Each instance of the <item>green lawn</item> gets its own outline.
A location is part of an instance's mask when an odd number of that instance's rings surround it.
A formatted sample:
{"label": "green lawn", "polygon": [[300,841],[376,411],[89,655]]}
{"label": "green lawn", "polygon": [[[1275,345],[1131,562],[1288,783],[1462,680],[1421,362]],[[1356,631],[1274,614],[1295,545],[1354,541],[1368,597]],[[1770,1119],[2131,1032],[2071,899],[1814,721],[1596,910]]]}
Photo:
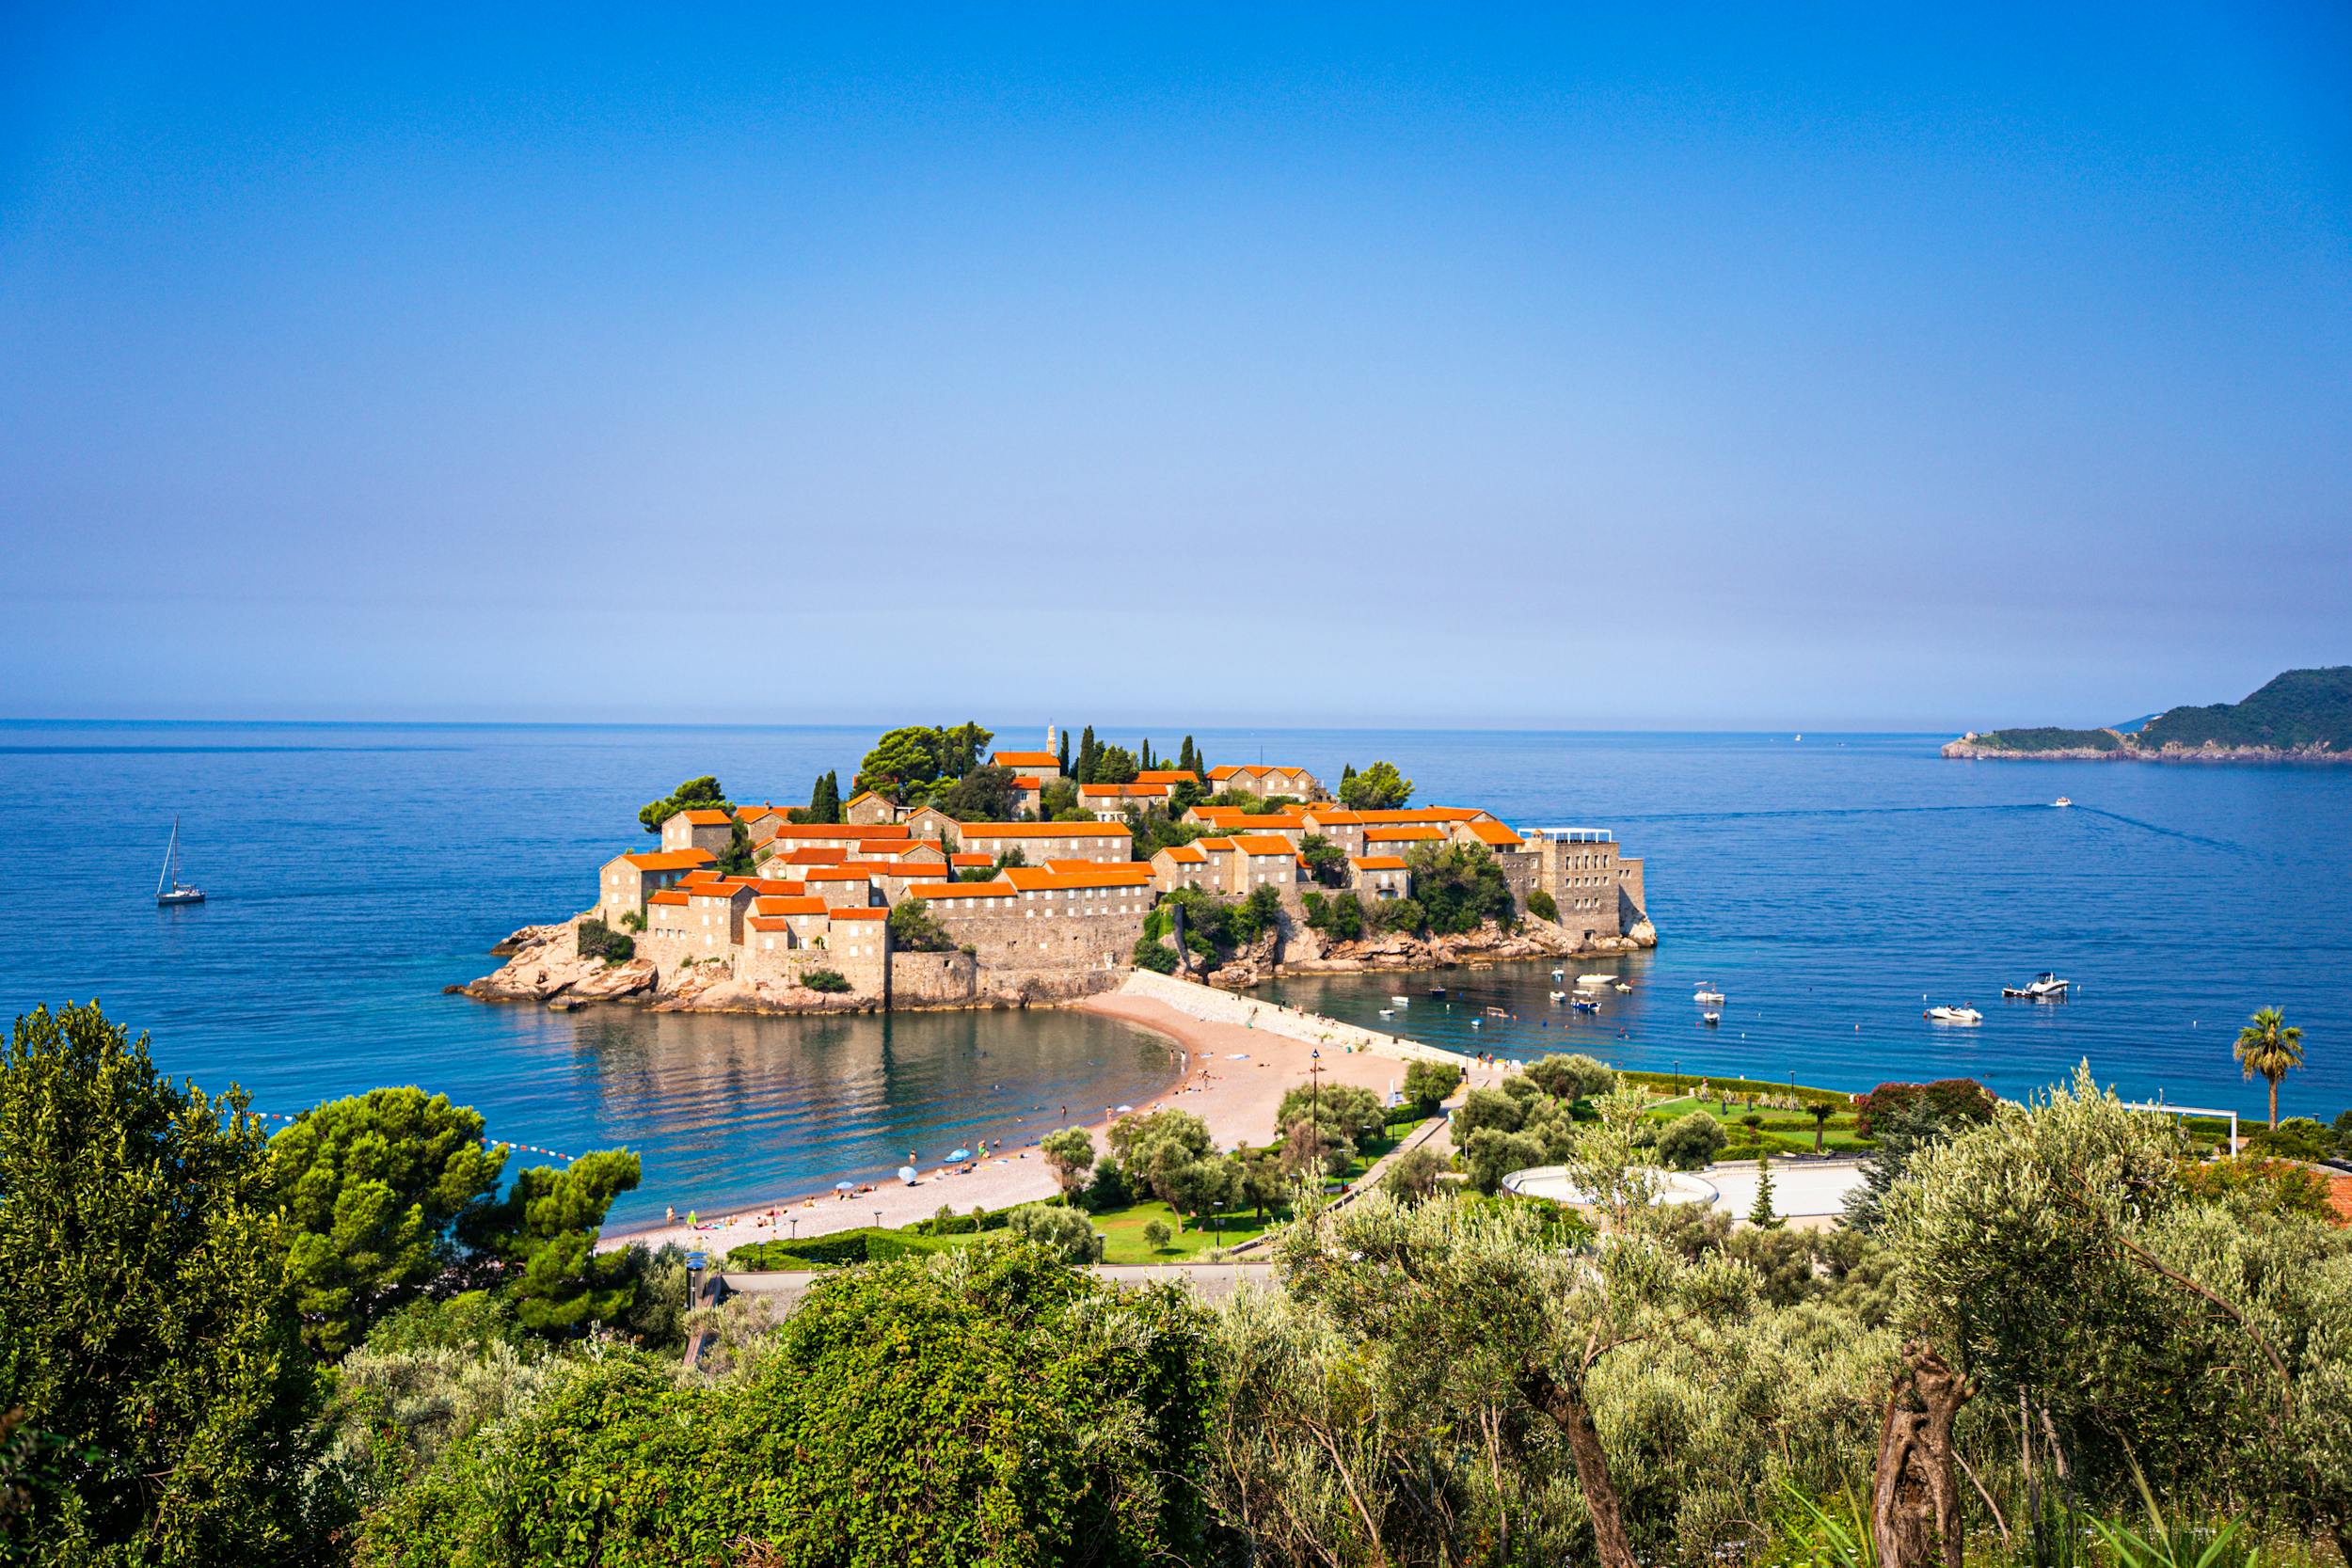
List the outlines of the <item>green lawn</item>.
{"label": "green lawn", "polygon": [[[1213,1221],[1195,1228],[1178,1230],[1178,1218],[1166,1203],[1153,1200],[1090,1216],[1096,1228],[1104,1238],[1104,1262],[1120,1264],[1164,1263],[1205,1259],[1214,1249],[1233,1245],[1260,1235],[1279,1219],[1270,1214],[1268,1223],[1261,1225],[1249,1212],[1225,1214],[1220,1226]],[[1152,1219],[1162,1220],[1174,1232],[1168,1250],[1155,1252],[1149,1247],[1142,1231]]]}
{"label": "green lawn", "polygon": [[[1653,1103],[1644,1114],[1659,1120],[1673,1120],[1702,1109],[1723,1124],[1732,1143],[1725,1155],[1740,1157],[1732,1151],[1752,1143],[1766,1146],[1774,1153],[1813,1152],[1816,1127],[1811,1114],[1759,1107],[1751,1112],[1735,1092],[1726,1110],[1720,1097],[1700,1101],[1690,1095]],[[1824,1132],[1823,1147],[1828,1151],[1856,1152],[1873,1146],[1856,1132],[1854,1115],[1845,1110],[1831,1117]],[[1751,1132],[1742,1119],[1751,1114],[1761,1117],[1760,1125]],[[1785,1085],[1777,1092],[1787,1093]]]}

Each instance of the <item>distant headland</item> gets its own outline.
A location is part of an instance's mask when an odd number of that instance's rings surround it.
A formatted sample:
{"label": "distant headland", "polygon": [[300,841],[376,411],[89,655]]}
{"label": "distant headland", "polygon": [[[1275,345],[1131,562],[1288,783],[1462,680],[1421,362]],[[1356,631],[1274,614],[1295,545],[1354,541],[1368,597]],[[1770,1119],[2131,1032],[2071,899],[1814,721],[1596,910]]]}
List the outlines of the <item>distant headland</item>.
{"label": "distant headland", "polygon": [[2043,726],[1968,734],[1941,749],[1947,758],[1985,759],[2293,763],[2352,761],[2352,665],[2283,672],[2239,703],[2173,707],[2133,728],[2074,729]]}
{"label": "distant headland", "polygon": [[1515,828],[1477,806],[1411,805],[1414,784],[1388,760],[1344,769],[1335,790],[1300,766],[1210,764],[1188,736],[1174,759],[1069,734],[1049,729],[1043,750],[988,750],[993,732],[969,724],[895,728],[868,750],[845,796],[835,772],[818,777],[806,806],[735,803],[713,776],[691,779],[637,814],[660,847],[619,852],[597,868],[594,906],[553,924],[522,927],[495,949],[507,964],[460,990],[478,998],[570,1006],[633,999],[667,1010],[784,1012],[1031,1005],[1073,1001],[1117,986],[1136,968],[1242,989],[1281,973],[1411,968],[1625,951],[1657,942],[1645,911],[1643,866],[1603,828]]}

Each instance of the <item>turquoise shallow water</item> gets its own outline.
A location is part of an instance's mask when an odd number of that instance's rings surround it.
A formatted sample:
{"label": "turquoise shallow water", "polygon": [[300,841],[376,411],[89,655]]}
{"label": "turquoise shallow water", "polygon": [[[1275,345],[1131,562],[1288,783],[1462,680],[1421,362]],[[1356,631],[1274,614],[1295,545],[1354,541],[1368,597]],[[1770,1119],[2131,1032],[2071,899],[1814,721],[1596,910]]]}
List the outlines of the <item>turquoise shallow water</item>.
{"label": "turquoise shallow water", "polygon": [[[0,724],[0,891],[12,919],[0,953],[0,1000],[10,1008],[91,995],[152,1037],[161,1065],[283,1112],[374,1084],[416,1082],[483,1108],[497,1136],[569,1152],[623,1143],[644,1154],[647,1181],[618,1217],[812,1189],[973,1140],[1149,1096],[1172,1071],[1162,1045],[1120,1025],[1064,1013],[939,1015],[832,1022],[693,1018],[606,1008],[562,1015],[441,996],[440,988],[493,968],[484,950],[508,928],[582,908],[602,858],[644,843],[634,808],[687,774],[715,770],[739,799],[801,800],[818,770],[852,768],[875,729],[734,729]],[[1630,963],[1641,988],[1592,1022],[1549,1019],[1542,970],[1464,978],[1470,993],[1522,1016],[1475,1033],[1415,1004],[1416,1031],[1521,1053],[1568,1039],[1627,1062],[1865,1087],[1885,1078],[1970,1071],[2014,1094],[2050,1081],[2081,1056],[2133,1092],[2258,1109],[2228,1059],[2231,1033],[2252,1007],[2275,1001],[2307,1027],[2311,1069],[2288,1081],[2285,1109],[2329,1117],[2352,1101],[2352,1013],[2344,984],[2352,935],[2352,770],[1945,764],[1929,737],[1198,732],[1216,760],[1296,759],[1333,778],[1343,761],[1392,756],[1431,799],[1484,804],[1517,823],[1608,825],[1647,863],[1663,946]],[[163,840],[176,811],[206,907],[158,912],[150,902]],[[2003,1008],[1997,987],[2051,966],[2083,985],[2065,1008]],[[1391,983],[1294,982],[1287,993],[1369,1021]],[[1922,992],[1983,1006],[1985,1027],[1961,1035],[1919,1021]],[[1731,994],[1721,1029],[1702,1034],[1688,994],[1701,977]]]}

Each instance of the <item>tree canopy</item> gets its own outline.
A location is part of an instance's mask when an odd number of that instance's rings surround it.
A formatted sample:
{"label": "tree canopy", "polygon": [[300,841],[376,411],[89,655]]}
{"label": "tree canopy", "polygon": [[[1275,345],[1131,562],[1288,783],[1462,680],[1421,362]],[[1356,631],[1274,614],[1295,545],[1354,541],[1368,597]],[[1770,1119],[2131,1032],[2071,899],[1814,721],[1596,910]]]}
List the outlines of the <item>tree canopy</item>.
{"label": "tree canopy", "polygon": [[1391,762],[1379,759],[1359,772],[1350,769],[1344,773],[1338,791],[1342,805],[1353,810],[1391,810],[1404,808],[1410,800],[1414,786]]}
{"label": "tree canopy", "polygon": [[639,819],[645,832],[658,834],[666,819],[680,811],[690,809],[733,809],[717,778],[707,775],[685,780],[669,795],[647,803],[639,811]]}

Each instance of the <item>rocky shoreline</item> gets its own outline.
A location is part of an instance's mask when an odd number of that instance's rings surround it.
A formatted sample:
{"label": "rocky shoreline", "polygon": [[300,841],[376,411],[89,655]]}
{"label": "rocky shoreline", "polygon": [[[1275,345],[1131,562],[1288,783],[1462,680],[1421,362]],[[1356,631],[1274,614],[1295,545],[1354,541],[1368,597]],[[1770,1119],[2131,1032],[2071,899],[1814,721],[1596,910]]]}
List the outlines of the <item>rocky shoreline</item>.
{"label": "rocky shoreline", "polygon": [[2352,752],[2321,746],[2287,749],[2280,748],[2167,745],[2159,748],[2143,748],[2128,743],[2116,748],[2071,747],[2031,751],[1985,745],[1970,735],[1943,745],[1941,756],[1958,760],[2140,762],[2184,764],[2340,764],[2352,762]]}
{"label": "rocky shoreline", "polygon": [[[491,974],[445,990],[482,1001],[537,1004],[560,1012],[598,1003],[638,1005],[653,1011],[796,1016],[880,1011],[882,1000],[869,994],[825,993],[776,981],[740,981],[718,967],[687,966],[665,976],[649,958],[613,961],[578,954],[577,916],[567,921],[519,927],[489,950],[507,961]],[[1462,935],[1428,937],[1391,934],[1327,944],[1311,929],[1279,938],[1270,933],[1200,979],[1222,990],[1246,990],[1279,974],[1333,974],[1445,969],[1512,961],[1623,954],[1657,945],[1655,928],[1644,919],[1627,935],[1582,942],[1553,926],[1532,920],[1510,931],[1492,924]],[[1047,979],[1032,976],[1014,986],[945,1003],[895,1003],[893,1010],[991,1010],[1075,1003],[1117,987],[1126,973],[1104,971]]]}

